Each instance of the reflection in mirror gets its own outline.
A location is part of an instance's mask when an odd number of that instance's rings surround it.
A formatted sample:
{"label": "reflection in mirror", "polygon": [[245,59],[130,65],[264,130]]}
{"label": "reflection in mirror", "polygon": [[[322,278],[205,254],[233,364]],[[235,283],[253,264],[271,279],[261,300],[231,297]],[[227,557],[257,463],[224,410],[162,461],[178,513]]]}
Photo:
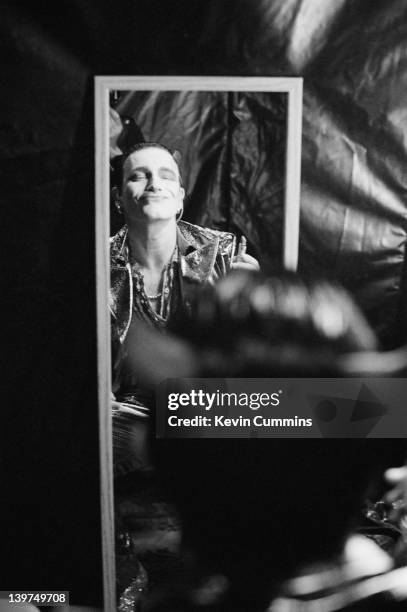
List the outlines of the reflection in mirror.
{"label": "reflection in mirror", "polygon": [[[101,203],[110,207],[110,215],[105,215],[104,232],[110,217],[110,285],[109,290],[111,358],[111,380],[108,373],[102,393],[106,396],[110,384],[112,423],[106,425],[106,438],[113,432],[113,472],[117,604],[120,611],[133,610],[145,593],[175,577],[180,565],[179,548],[181,528],[177,514],[159,482],[152,455],[155,386],[164,378],[196,376],[196,356],[181,339],[163,343],[161,335],[180,325],[199,289],[215,284],[233,270],[256,271],[260,267],[268,272],[297,268],[301,140],[301,79],[245,78],[182,79],[146,78],[99,78],[96,102],[101,135],[98,142]],[[112,516],[111,498],[106,500],[106,515]]]}

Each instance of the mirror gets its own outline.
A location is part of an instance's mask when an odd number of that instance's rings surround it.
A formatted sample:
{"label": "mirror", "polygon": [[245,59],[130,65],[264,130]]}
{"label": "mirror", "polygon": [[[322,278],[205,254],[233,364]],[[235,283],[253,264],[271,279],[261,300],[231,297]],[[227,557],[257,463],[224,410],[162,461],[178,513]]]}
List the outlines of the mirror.
{"label": "mirror", "polygon": [[[96,142],[98,347],[104,538],[106,583],[112,603],[116,583],[119,611],[130,610],[140,593],[175,570],[179,531],[176,513],[160,494],[149,457],[149,439],[154,401],[151,383],[157,383],[161,372],[188,375],[188,359],[173,348],[169,356],[159,346],[149,328],[163,329],[180,302],[188,300],[188,284],[213,282],[229,269],[235,258],[247,262],[245,250],[266,270],[297,269],[298,256],[302,102],[302,78],[205,77],[95,77]],[[157,244],[158,228],[169,228],[150,262],[147,258],[145,244]],[[168,257],[158,277],[154,270],[165,245]],[[127,355],[137,353],[138,370]],[[149,377],[151,387],[146,390],[140,382]],[[140,329],[139,321],[148,325]]]}

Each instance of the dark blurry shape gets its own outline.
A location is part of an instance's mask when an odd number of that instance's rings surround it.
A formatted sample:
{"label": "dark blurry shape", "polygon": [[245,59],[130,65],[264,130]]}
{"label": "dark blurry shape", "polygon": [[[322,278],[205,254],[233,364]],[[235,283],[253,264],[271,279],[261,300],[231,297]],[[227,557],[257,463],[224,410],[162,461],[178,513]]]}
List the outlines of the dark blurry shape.
{"label": "dark blurry shape", "polygon": [[[391,464],[392,442],[380,440],[359,441],[349,440],[312,441],[297,440],[291,444],[288,440],[210,440],[192,440],[178,439],[175,444],[168,440],[157,442],[156,457],[163,482],[178,504],[184,524],[184,547],[195,554],[189,560],[190,572],[161,592],[162,601],[159,605],[153,596],[152,610],[170,610],[177,598],[186,602],[182,610],[265,610],[285,580],[299,576],[293,586],[284,585],[284,595],[296,597],[294,585],[299,589],[298,599],[306,611],[316,610],[306,600],[311,599],[314,606],[329,593],[335,594],[336,609],[346,608],[347,602],[365,598],[370,582],[363,587],[364,580],[392,569],[392,560],[374,544],[361,536],[348,538],[357,521],[358,513],[367,490],[380,476],[384,467]],[[224,576],[224,588],[212,608],[201,607],[196,598],[207,576]],[[407,573],[404,569],[402,576],[395,575],[377,583],[376,589],[402,588]],[[375,611],[381,608],[371,606],[362,609]],[[352,580],[357,586],[354,590],[348,588]],[[407,598],[407,592],[404,588],[402,598]],[[305,580],[300,589],[301,574]]]}
{"label": "dark blurry shape", "polygon": [[[321,603],[327,611],[344,610],[355,602],[377,612],[386,600],[396,597],[392,589],[402,589],[401,599],[407,599],[407,589],[402,587],[407,576],[407,570],[377,580],[377,576],[392,570],[393,560],[365,536],[350,536],[361,516],[362,505],[369,488],[375,491],[385,467],[391,465],[394,449],[393,441],[328,440],[295,440],[295,447],[286,440],[220,440],[178,439],[157,441],[155,447],[156,462],[164,484],[177,503],[183,521],[185,550],[193,551],[191,567],[179,581],[152,598],[151,608],[154,612],[170,609],[174,602],[185,600],[183,610],[266,610],[271,600],[273,611],[287,610],[312,612]],[[340,375],[337,356],[376,349],[376,337],[346,290],[327,281],[302,278],[293,274],[266,277],[262,274],[239,271],[226,276],[215,285],[200,292],[193,303],[190,315],[174,328],[195,347],[201,358],[197,375],[213,377],[315,376]],[[206,609],[199,601],[207,576],[224,577],[223,588]],[[318,412],[328,423],[335,414],[336,407],[326,402]],[[334,596],[335,606],[330,607],[329,593]]]}
{"label": "dark blurry shape", "polygon": [[[222,376],[230,369],[237,377],[244,371],[250,371],[253,377],[263,375],[312,376],[316,374],[351,377],[397,377],[407,375],[407,346],[389,352],[379,350],[373,333],[360,311],[345,290],[326,281],[305,281],[291,274],[266,279],[262,274],[234,272],[215,287],[209,287],[195,295],[192,313],[182,313],[173,323],[168,334],[164,338],[140,323],[133,332],[140,342],[130,342],[129,359],[151,388],[165,378],[192,377],[203,371],[206,376]],[[317,323],[314,318],[323,311],[329,312],[329,318],[325,313]],[[284,286],[292,288],[286,294],[279,292]],[[297,309],[292,308],[293,296]],[[316,296],[321,305],[316,308]],[[291,303],[290,309],[286,308],[286,301]],[[337,335],[331,333],[336,327]]]}
{"label": "dark blurry shape", "polygon": [[[379,440],[358,441],[350,440],[295,440],[295,447],[286,440],[212,440],[210,445],[204,440],[177,439],[176,445],[169,440],[156,441],[156,461],[164,483],[178,504],[184,527],[184,546],[195,554],[190,574],[152,600],[151,609],[158,612],[182,597],[187,602],[182,610],[199,610],[200,585],[205,584],[205,575],[225,576],[224,588],[211,610],[266,610],[271,600],[273,612],[305,610],[311,612],[321,605],[327,610],[366,610],[378,612],[388,603],[388,610],[399,610],[396,597],[407,600],[407,569],[392,572],[393,560],[374,543],[361,536],[350,536],[361,519],[361,509],[368,490],[376,496],[384,467],[392,465],[395,442]],[[294,274],[266,277],[260,274],[239,272],[229,275],[197,296],[187,325],[178,326],[178,332],[187,337],[202,357],[198,375],[231,377],[296,376],[340,375],[337,357],[376,349],[376,339],[366,320],[345,290],[327,281],[301,278]],[[336,406],[326,403],[320,406],[320,416],[328,423],[335,414]],[[371,402],[375,399],[362,388],[361,399]],[[356,410],[352,418],[364,417]],[[330,594],[336,604],[331,606]]]}
{"label": "dark blurry shape", "polygon": [[204,368],[206,376],[243,376],[277,376],[284,372],[288,376],[310,376],[314,373],[334,374],[337,370],[336,359],[338,355],[368,350],[373,351],[377,346],[375,335],[360,311],[346,291],[337,285],[322,280],[312,279],[305,280],[293,274],[266,277],[261,274],[240,271],[229,274],[214,287],[206,288],[200,292],[192,306],[191,315],[183,317],[174,329],[198,347],[206,364]]}

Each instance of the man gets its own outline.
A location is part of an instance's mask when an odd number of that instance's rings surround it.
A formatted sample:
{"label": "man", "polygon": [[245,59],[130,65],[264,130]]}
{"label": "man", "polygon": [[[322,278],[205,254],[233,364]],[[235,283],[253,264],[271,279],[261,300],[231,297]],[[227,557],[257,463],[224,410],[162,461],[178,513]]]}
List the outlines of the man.
{"label": "man", "polygon": [[[130,490],[138,490],[137,507],[144,508],[143,494],[146,485],[134,484],[137,475],[146,477],[151,470],[149,455],[150,414],[153,406],[153,390],[149,389],[139,367],[135,368],[131,356],[135,352],[142,354],[147,326],[164,330],[181,309],[187,305],[195,290],[206,283],[213,283],[233,268],[259,268],[257,261],[245,253],[243,244],[235,257],[236,240],[233,234],[204,228],[180,221],[183,209],[184,191],[177,161],[167,148],[157,143],[142,143],[132,147],[123,155],[113,191],[117,207],[124,217],[125,225],[111,240],[111,283],[110,308],[112,317],[113,407],[113,433],[116,515],[119,538],[125,539],[126,526],[120,510],[122,501],[129,508],[127,481],[131,480]],[[158,369],[159,360],[165,358],[158,349],[153,364],[147,362],[147,369]],[[139,590],[140,571],[135,565],[134,572],[137,576],[128,588]],[[175,366],[176,375],[183,375],[173,354],[169,357]],[[154,499],[156,507],[163,508],[159,490]],[[123,591],[125,581],[119,570],[118,580]],[[133,524],[138,520],[136,509],[132,515]],[[125,550],[125,559],[128,566],[129,551]],[[150,537],[154,541],[154,529]]]}
{"label": "man", "polygon": [[188,305],[190,297],[199,286],[205,283],[212,284],[231,269],[239,268],[258,269],[258,261],[245,253],[245,247],[242,243],[235,257],[235,236],[230,233],[207,229],[178,220],[182,214],[185,191],[183,187],[178,165],[172,153],[165,147],[157,143],[139,143],[124,154],[122,161],[122,175],[114,190],[116,205],[124,217],[125,225],[111,240],[111,288],[112,338],[114,346],[114,390],[123,401],[137,405],[144,403],[137,384],[132,381],[134,374],[125,362],[126,342],[129,332],[136,322],[141,320],[160,329],[164,328],[182,305]]}
{"label": "man", "polygon": [[163,330],[189,301],[198,288],[206,283],[211,284],[234,268],[259,269],[258,261],[245,253],[244,239],[235,256],[236,240],[234,234],[204,228],[181,221],[185,193],[178,164],[172,152],[160,143],[147,143],[134,144],[123,156],[113,192],[117,208],[124,216],[125,225],[111,240],[111,285],[110,306],[112,317],[113,371],[113,392],[116,398],[112,406],[120,412],[116,414],[116,467],[132,454],[127,447],[130,438],[117,426],[118,419],[125,420],[124,413],[142,419],[147,416],[152,407],[153,397],[152,391],[146,388],[139,374],[133,366],[129,349],[137,350],[140,323]]}

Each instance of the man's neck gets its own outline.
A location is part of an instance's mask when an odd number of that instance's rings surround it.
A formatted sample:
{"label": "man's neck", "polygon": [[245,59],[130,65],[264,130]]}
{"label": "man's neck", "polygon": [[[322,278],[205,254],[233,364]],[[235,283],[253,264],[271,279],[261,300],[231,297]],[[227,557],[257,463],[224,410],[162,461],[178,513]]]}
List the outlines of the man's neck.
{"label": "man's neck", "polygon": [[171,221],[160,222],[160,221],[146,225],[128,225],[128,242],[131,262],[135,261],[141,266],[146,269],[153,270],[162,270],[170,261],[176,245],[176,221],[171,219]]}

